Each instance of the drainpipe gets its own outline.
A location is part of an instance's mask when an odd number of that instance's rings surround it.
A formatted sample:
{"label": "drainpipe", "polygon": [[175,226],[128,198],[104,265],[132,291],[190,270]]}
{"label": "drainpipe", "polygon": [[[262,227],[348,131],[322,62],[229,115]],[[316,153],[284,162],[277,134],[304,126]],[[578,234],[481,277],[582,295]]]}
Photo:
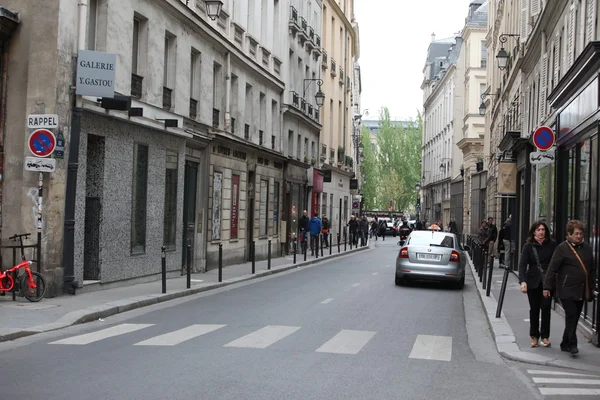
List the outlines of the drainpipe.
{"label": "drainpipe", "polygon": [[225,130],[229,130],[231,127],[231,67],[231,53],[228,51],[226,54],[226,74],[225,81],[226,79],[225,98],[225,121],[224,119]]}
{"label": "drainpipe", "polygon": [[[83,102],[82,96],[75,95],[75,105],[72,110],[70,136],[65,202],[64,231],[63,254],[64,278],[64,282],[63,291],[74,295],[79,283],[75,280],[74,271],[74,244],[75,214],[76,193],[80,137],[81,131],[81,114]],[[78,50],[84,50],[86,46],[87,18],[88,10],[88,0],[79,0],[78,5]]]}

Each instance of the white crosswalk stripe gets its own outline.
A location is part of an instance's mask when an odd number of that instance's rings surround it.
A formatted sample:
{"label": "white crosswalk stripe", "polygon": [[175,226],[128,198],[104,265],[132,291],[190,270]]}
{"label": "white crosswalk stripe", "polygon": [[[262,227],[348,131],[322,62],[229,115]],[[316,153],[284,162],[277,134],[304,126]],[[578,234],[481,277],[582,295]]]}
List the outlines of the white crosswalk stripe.
{"label": "white crosswalk stripe", "polygon": [[227,325],[195,324],[185,328],[154,337],[137,343],[134,345],[145,346],[173,346],[192,339],[199,336],[209,333],[226,326]]}
{"label": "white crosswalk stripe", "polygon": [[283,326],[269,325],[231,342],[225,345],[224,347],[258,348],[263,349],[282,339],[300,329],[300,327],[290,326]]}
{"label": "white crosswalk stripe", "polygon": [[105,339],[129,333],[143,329],[155,325],[153,324],[131,324],[125,323],[108,328],[93,332],[63,339],[49,343],[52,344],[77,345],[85,345]]}
{"label": "white crosswalk stripe", "polygon": [[352,330],[342,330],[335,336],[316,350],[316,352],[342,354],[356,354],[369,342],[376,332]]}
{"label": "white crosswalk stripe", "polygon": [[408,358],[415,359],[435,360],[442,361],[451,361],[452,351],[452,337],[442,336],[422,335],[418,335],[416,339],[411,352]]}
{"label": "white crosswalk stripe", "polygon": [[534,370],[532,369],[527,371],[533,381],[538,387],[540,394],[547,396],[600,396],[600,376],[580,373],[550,370]]}

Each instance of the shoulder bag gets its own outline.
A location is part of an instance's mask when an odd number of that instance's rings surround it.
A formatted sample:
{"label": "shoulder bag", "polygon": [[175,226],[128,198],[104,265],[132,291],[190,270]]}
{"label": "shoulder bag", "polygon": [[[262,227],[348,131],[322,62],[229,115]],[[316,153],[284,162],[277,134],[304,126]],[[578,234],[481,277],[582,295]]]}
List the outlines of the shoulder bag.
{"label": "shoulder bag", "polygon": [[[545,271],[542,269],[537,250],[533,244],[532,243],[531,247],[536,263],[537,273],[541,274],[542,284],[544,280]],[[533,272],[531,266],[528,272],[531,276],[535,273]]]}
{"label": "shoulder bag", "polygon": [[571,244],[567,241],[568,246],[569,246],[575,255],[579,262],[585,274],[585,300],[588,302],[592,301],[592,298],[590,289],[588,281],[589,278],[587,269],[584,264],[577,252]]}

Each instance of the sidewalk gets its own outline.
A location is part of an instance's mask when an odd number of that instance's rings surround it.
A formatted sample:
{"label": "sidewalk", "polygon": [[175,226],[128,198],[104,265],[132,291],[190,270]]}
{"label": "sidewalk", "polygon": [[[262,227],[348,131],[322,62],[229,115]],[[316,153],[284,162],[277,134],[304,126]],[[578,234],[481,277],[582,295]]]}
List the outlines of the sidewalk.
{"label": "sidewalk", "polygon": [[569,353],[561,351],[559,345],[562,338],[564,326],[564,316],[552,309],[550,338],[552,345],[548,348],[541,347],[530,348],[529,325],[529,307],[527,296],[521,292],[518,278],[513,272],[509,273],[502,311],[501,318],[496,318],[497,300],[499,296],[504,273],[504,269],[499,268],[498,260],[495,260],[494,264],[490,297],[487,297],[472,262],[469,257],[469,263],[473,276],[473,281],[477,288],[485,310],[500,355],[510,360],[540,365],[575,369],[591,371],[600,373],[600,349],[596,347],[578,330],[578,336],[579,342],[578,347],[580,351],[578,355],[573,356]]}
{"label": "sidewalk", "polygon": [[297,254],[297,263],[293,265],[293,255],[271,259],[271,270],[267,270],[267,261],[256,261],[255,266],[255,275],[252,274],[251,262],[223,267],[223,281],[218,283],[218,269],[191,275],[191,289],[186,289],[186,275],[167,279],[167,294],[161,294],[162,284],[160,279],[149,282],[73,295],[64,295],[56,298],[44,299],[38,303],[32,303],[17,295],[16,301],[12,301],[12,292],[0,298],[0,342],[8,341],[38,333],[60,329],[72,325],[87,322],[158,303],[254,279],[329,260],[369,249],[368,246],[344,250],[342,243],[340,254],[337,253],[337,244],[332,250],[332,256],[327,248],[323,250],[324,257],[314,258],[307,254],[307,262],[303,261],[303,254]]}

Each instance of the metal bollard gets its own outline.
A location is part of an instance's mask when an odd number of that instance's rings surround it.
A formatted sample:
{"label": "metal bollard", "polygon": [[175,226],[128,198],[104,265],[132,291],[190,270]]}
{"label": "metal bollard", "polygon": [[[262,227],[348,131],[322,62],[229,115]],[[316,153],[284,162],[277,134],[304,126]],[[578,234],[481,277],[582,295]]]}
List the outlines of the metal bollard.
{"label": "metal bollard", "polygon": [[302,248],[303,252],[304,261],[306,261],[307,257],[307,251],[308,243],[307,245],[306,241],[301,242],[303,243],[303,250]]}
{"label": "metal bollard", "polygon": [[295,239],[293,242],[293,264],[296,264],[296,257],[297,247],[297,243]]}
{"label": "metal bollard", "polygon": [[486,296],[489,297],[490,295],[491,288],[493,276],[493,266],[494,256],[492,253],[491,257],[491,261],[489,266],[488,277],[486,293]]}
{"label": "metal bollard", "polygon": [[332,252],[332,234],[330,233],[328,233],[328,238],[329,238],[328,242],[329,246],[329,253],[331,256]]}
{"label": "metal bollard", "polygon": [[502,308],[506,290],[507,283],[510,271],[507,267],[504,272],[503,279],[500,291],[500,293],[497,306],[496,314],[496,318],[500,318],[501,316]]}
{"label": "metal bollard", "polygon": [[191,246],[192,245],[188,244],[187,249],[187,270],[186,285],[189,290],[191,287]]}
{"label": "metal bollard", "polygon": [[346,253],[347,249],[347,234],[345,230],[344,231],[344,250]]}
{"label": "metal bollard", "polygon": [[339,231],[337,234],[337,239],[338,255],[341,251],[340,247],[341,243],[341,239]]}
{"label": "metal bollard", "polygon": [[311,244],[313,245],[313,249],[315,254],[315,257],[318,258],[319,256],[319,235],[316,235],[314,242],[316,242],[317,243],[313,243],[313,239],[311,235]]}
{"label": "metal bollard", "polygon": [[162,246],[161,252],[163,253],[161,254],[162,260],[161,271],[162,279],[162,294],[166,293],[166,247]]}
{"label": "metal bollard", "polygon": [[218,281],[221,282],[222,282],[222,270],[223,256],[223,252],[222,243],[219,243],[219,251],[218,270]]}
{"label": "metal bollard", "polygon": [[253,240],[251,247],[251,251],[252,269],[252,274],[255,274],[255,241]]}
{"label": "metal bollard", "polygon": [[350,250],[352,250],[354,240],[354,236],[353,233],[350,233]]}
{"label": "metal bollard", "polygon": [[271,239],[269,239],[268,242],[268,260],[267,269],[270,270],[271,268]]}
{"label": "metal bollard", "polygon": [[321,257],[325,256],[323,254],[323,236],[321,235],[319,235],[318,240],[320,241],[320,245]]}

